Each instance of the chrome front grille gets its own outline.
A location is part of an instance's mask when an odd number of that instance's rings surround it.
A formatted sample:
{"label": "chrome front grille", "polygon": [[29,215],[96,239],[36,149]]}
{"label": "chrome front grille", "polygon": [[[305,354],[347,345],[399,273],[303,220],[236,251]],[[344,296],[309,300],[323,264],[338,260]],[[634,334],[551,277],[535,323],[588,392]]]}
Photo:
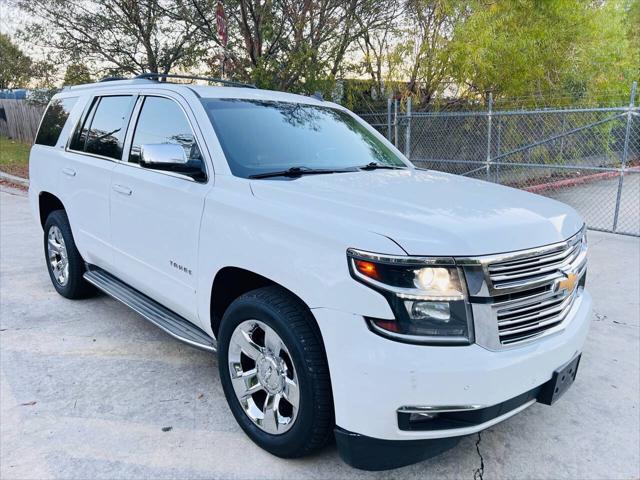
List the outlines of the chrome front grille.
{"label": "chrome front grille", "polygon": [[574,265],[581,255],[582,249],[582,235],[576,235],[567,242],[550,249],[520,254],[511,259],[488,264],[487,269],[491,285],[495,291],[518,289],[525,289],[543,283],[551,282],[561,274],[564,269],[569,269]]}
{"label": "chrome front grille", "polygon": [[576,298],[578,290],[577,288],[569,294],[566,290],[556,293],[549,293],[518,300],[514,302],[506,302],[506,304],[496,304],[496,314],[499,338],[502,345],[508,345],[536,337],[561,324],[568,314]]}
{"label": "chrome front grille", "polygon": [[[464,266],[473,309],[476,343],[493,350],[514,346],[562,330],[571,319],[570,312],[580,298],[582,289],[580,282],[586,271],[586,260],[587,248],[585,231],[583,229],[574,236],[563,242],[529,250],[477,258],[457,259]],[[483,281],[477,282],[478,277]]]}
{"label": "chrome front grille", "polygon": [[[491,289],[497,298],[493,306],[494,315],[497,323],[500,345],[510,345],[529,340],[544,334],[562,325],[570,311],[579,292],[578,283],[586,268],[586,242],[582,231],[565,242],[537,250],[515,254],[510,258],[487,263],[486,272]],[[514,299],[500,300],[500,291],[509,291]]]}

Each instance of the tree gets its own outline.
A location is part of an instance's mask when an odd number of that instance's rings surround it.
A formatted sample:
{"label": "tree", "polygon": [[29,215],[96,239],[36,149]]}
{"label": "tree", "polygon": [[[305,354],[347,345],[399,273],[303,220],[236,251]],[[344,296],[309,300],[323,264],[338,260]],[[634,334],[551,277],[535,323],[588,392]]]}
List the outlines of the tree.
{"label": "tree", "polygon": [[8,35],[0,33],[0,89],[25,87],[31,78],[33,61],[16,46]]}
{"label": "tree", "polygon": [[34,20],[22,33],[26,39],[60,53],[66,60],[75,61],[80,53],[84,62],[95,64],[100,70],[115,74],[136,74],[144,72],[156,72],[167,73],[174,68],[192,66],[202,51],[198,41],[193,35],[195,28],[187,23],[168,16],[167,11],[173,8],[174,2],[166,0],[17,0],[18,6]]}
{"label": "tree", "polygon": [[[259,86],[298,91],[328,90],[336,77],[344,73],[345,60],[350,50],[355,47],[355,41],[369,30],[377,28],[384,23],[380,5],[388,3],[375,0],[268,0],[230,0],[224,3],[230,43],[224,48],[224,56],[229,59],[231,75],[238,79],[255,81]],[[215,59],[219,60],[223,48],[217,32],[216,17],[216,0],[179,0],[178,17],[197,27],[200,35],[215,47]]]}
{"label": "tree", "polygon": [[407,5],[407,24],[411,26],[405,28],[402,35],[404,39],[396,48],[396,53],[401,61],[409,67],[404,74],[408,80],[407,90],[409,95],[420,93],[425,103],[429,103],[439,89],[443,89],[451,73],[451,64],[450,59],[455,29],[461,25],[469,14],[469,10],[465,7],[465,3],[453,0],[408,0]]}
{"label": "tree", "polygon": [[63,85],[68,86],[84,84],[93,82],[88,68],[84,64],[78,63],[72,63],[67,66],[64,77]]}
{"label": "tree", "polygon": [[550,102],[550,96],[567,95],[567,101],[573,101],[597,90],[609,89],[616,85],[628,91],[632,75],[633,54],[630,50],[624,19],[625,11],[619,0],[596,2],[585,2],[581,0],[558,0],[551,2],[528,1],[487,3],[479,0],[470,4],[471,13],[468,20],[455,29],[451,60],[452,77],[458,85],[465,86],[468,94],[485,96],[492,91],[494,96],[513,97],[526,96],[531,101]]}
{"label": "tree", "polygon": [[374,95],[379,98],[385,93],[387,80],[391,80],[396,72],[396,67],[399,63],[391,54],[391,44],[399,36],[402,31],[399,20],[403,18],[405,10],[403,4],[395,0],[381,1],[383,18],[380,27],[376,29],[366,29],[361,37],[356,40],[362,56],[361,67],[365,74],[372,80]]}

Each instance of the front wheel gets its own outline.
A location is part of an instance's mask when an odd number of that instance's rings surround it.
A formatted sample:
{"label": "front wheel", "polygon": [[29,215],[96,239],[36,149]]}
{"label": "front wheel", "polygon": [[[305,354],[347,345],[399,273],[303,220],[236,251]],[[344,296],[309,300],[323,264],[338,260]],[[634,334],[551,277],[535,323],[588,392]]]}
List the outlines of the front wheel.
{"label": "front wheel", "polygon": [[274,286],[248,292],[234,301],[224,314],[219,333],[219,370],[225,395],[234,416],[247,435],[259,446],[277,456],[288,458],[303,456],[323,446],[331,436],[334,424],[330,378],[323,345],[313,318],[301,301],[284,290]]}

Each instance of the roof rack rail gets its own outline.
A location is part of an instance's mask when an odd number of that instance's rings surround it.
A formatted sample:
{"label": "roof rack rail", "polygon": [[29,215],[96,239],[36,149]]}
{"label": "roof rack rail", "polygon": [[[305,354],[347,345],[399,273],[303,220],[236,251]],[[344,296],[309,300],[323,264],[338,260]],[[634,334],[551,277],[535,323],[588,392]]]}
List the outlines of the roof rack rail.
{"label": "roof rack rail", "polygon": [[221,79],[213,77],[200,76],[192,75],[170,74],[154,73],[144,73],[136,76],[135,79],[145,79],[174,78],[183,79],[202,80],[219,83],[230,86],[248,88],[257,88],[255,85]]}
{"label": "roof rack rail", "polygon": [[99,82],[106,82],[113,81],[126,80],[126,78],[118,76],[108,76],[100,79]]}

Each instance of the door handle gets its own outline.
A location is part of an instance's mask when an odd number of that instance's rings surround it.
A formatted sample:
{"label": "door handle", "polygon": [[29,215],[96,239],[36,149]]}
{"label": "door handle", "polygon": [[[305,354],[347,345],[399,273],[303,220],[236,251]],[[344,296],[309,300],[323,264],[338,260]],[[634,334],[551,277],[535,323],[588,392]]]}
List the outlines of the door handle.
{"label": "door handle", "polygon": [[129,196],[132,194],[132,190],[129,188],[125,186],[118,184],[114,184],[113,186],[113,190],[123,195]]}
{"label": "door handle", "polygon": [[76,175],[76,171],[70,168],[67,167],[62,169],[62,173],[63,173],[68,176],[73,177],[77,176]]}

